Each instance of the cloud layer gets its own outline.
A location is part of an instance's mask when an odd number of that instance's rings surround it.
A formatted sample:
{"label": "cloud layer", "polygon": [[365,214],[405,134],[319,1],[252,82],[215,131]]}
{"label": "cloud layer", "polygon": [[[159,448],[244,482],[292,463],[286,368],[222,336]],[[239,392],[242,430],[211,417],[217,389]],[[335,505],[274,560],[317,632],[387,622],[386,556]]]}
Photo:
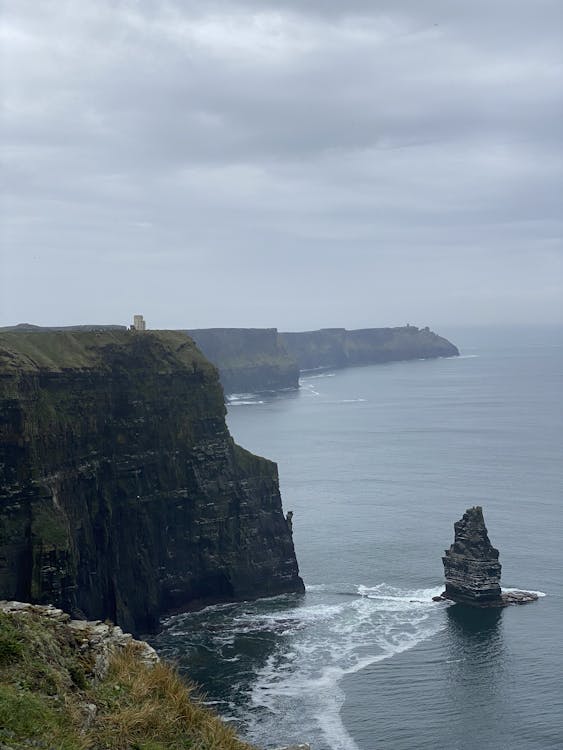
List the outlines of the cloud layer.
{"label": "cloud layer", "polygon": [[424,324],[563,321],[562,211],[562,4],[557,0],[517,3],[500,0],[462,4],[450,0],[350,2],[304,0],[228,2],[21,0],[3,5],[3,178],[0,322],[126,322],[133,312],[143,312],[153,328],[225,325],[273,325],[294,329],[333,325],[360,326],[408,322]]}

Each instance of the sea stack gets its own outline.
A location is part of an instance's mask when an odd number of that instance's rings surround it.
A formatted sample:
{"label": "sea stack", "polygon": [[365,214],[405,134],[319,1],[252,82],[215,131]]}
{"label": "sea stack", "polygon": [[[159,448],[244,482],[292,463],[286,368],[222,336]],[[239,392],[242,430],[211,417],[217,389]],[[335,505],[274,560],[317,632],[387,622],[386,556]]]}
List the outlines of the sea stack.
{"label": "sea stack", "polygon": [[499,551],[490,543],[481,505],[466,510],[462,518],[454,524],[455,535],[454,542],[445,553],[443,560],[446,583],[445,590],[438,599],[445,599],[460,603],[481,607],[502,607],[511,604],[522,604],[537,600],[537,594],[530,592],[514,591],[502,593],[500,585],[501,573],[501,565],[499,561]]}

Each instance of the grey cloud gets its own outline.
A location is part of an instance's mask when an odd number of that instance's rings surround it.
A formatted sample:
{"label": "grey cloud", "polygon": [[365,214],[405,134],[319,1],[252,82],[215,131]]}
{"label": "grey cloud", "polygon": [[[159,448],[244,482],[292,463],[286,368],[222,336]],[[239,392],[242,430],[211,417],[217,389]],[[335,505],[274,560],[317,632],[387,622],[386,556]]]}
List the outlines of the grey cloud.
{"label": "grey cloud", "polygon": [[[561,3],[544,0],[536,3],[368,2],[142,2],[86,2],[77,4],[24,1],[5,5],[5,66],[3,243],[1,316],[6,323],[26,319],[55,323],[127,317],[132,307],[142,306],[158,325],[360,325],[400,322],[465,322],[532,317],[539,321],[561,316],[562,269],[561,264]],[[341,280],[348,281],[343,298],[334,304]]]}

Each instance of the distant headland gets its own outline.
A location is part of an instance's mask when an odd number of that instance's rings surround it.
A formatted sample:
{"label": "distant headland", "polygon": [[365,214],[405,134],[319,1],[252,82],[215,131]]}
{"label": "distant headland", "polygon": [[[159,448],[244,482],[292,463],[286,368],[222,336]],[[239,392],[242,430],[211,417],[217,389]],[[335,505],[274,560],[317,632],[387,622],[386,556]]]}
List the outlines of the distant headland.
{"label": "distant headland", "polygon": [[455,345],[426,328],[421,329],[408,325],[403,327],[350,330],[334,328],[303,332],[279,332],[276,328],[264,329],[223,328],[186,330],[203,352],[217,367],[226,393],[278,390],[298,387],[300,373],[313,370],[334,369],[396,361],[459,356],[459,351]]}
{"label": "distant headland", "polygon": [[[454,344],[426,327],[420,328],[408,324],[404,326],[347,330],[343,328],[331,328],[301,332],[279,332],[277,328],[228,328],[182,329],[183,333],[191,337],[202,352],[218,369],[221,382],[226,394],[249,392],[272,391],[298,388],[300,373],[312,370],[334,369],[399,361],[459,356],[459,350]],[[88,325],[57,327],[43,327],[25,323],[13,327],[0,328],[0,332],[14,331],[25,332],[58,331],[62,332],[127,330],[127,326],[111,325]],[[131,328],[140,331],[144,330],[145,322],[141,315],[137,315]]]}

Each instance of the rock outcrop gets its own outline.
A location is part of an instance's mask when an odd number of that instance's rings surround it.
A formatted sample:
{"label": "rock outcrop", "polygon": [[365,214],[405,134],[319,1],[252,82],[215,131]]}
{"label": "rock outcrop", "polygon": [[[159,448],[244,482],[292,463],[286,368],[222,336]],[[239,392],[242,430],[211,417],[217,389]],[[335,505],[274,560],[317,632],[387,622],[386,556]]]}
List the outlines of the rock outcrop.
{"label": "rock outcrop", "polygon": [[107,622],[72,619],[70,615],[51,605],[35,605],[23,602],[2,600],[0,604],[0,613],[6,615],[27,615],[31,618],[46,621],[55,626],[63,626],[67,631],[69,637],[76,641],[82,660],[90,665],[90,674],[93,680],[101,681],[106,678],[112,657],[129,646],[135,649],[138,660],[147,666],[152,666],[160,661],[155,649],[145,641],[134,639],[132,635],[124,632],[119,626]]}
{"label": "rock outcrop", "polygon": [[236,446],[225,424],[224,396],[216,371],[184,333],[167,331],[139,333],[117,330],[98,332],[0,333],[0,598],[53,604],[68,612],[80,612],[89,619],[110,619],[134,634],[156,629],[161,615],[203,603],[248,598],[302,590],[290,528],[283,514],[276,465]]}
{"label": "rock outcrop", "polygon": [[281,333],[280,338],[290,354],[296,359],[301,370],[326,369],[334,369],[357,365],[363,365],[405,360],[456,356],[460,353],[455,345],[426,328],[421,329],[408,325],[403,327],[387,328],[373,328],[348,331],[342,328],[325,329],[307,332]]}
{"label": "rock outcrop", "polygon": [[288,353],[275,328],[267,329],[214,328],[216,329],[198,329],[186,331],[207,358],[218,368],[222,385],[227,394],[238,393],[268,391],[297,388],[299,384],[299,368],[295,358]]}
{"label": "rock outcrop", "polygon": [[202,750],[256,750],[237,736],[234,730],[203,704],[194,686],[189,681],[183,682],[175,670],[160,660],[150,645],[133,637],[110,623],[75,620],[57,608],[13,601],[0,603],[0,750],[104,748],[157,748],[161,750],[177,750],[181,747]]}
{"label": "rock outcrop", "polygon": [[512,604],[519,604],[537,600],[537,595],[531,592],[502,592],[500,587],[501,573],[501,565],[499,561],[499,551],[493,547],[489,539],[481,505],[467,509],[462,518],[454,524],[455,536],[453,543],[442,558],[446,582],[445,591],[436,600],[445,599],[475,606],[489,606],[500,607]]}

